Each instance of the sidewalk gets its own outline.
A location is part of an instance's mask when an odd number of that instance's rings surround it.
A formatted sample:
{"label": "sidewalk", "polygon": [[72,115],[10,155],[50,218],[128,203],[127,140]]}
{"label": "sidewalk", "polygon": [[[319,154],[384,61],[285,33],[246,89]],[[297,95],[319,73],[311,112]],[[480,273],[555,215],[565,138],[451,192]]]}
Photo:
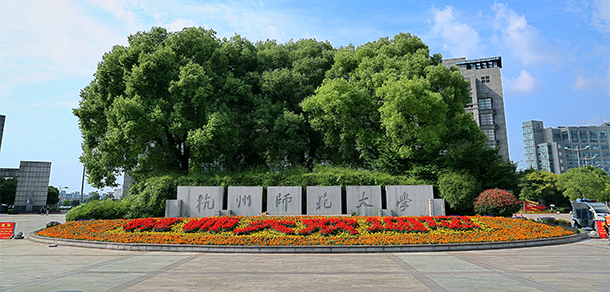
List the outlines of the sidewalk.
{"label": "sidewalk", "polygon": [[[606,240],[592,239],[570,244],[512,249],[452,252],[357,254],[222,254],[114,251],[39,244],[26,240],[0,240],[0,291],[262,291],[489,291],[610,291],[610,248]],[[47,221],[64,222],[64,215],[12,215],[0,214],[0,221],[17,222],[16,230],[25,234],[43,227]]]}

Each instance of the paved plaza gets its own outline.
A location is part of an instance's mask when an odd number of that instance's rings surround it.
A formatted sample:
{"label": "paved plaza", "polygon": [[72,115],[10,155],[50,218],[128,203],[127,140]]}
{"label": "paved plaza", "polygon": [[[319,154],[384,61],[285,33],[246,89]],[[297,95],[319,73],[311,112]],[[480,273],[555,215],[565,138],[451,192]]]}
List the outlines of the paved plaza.
{"label": "paved plaza", "polygon": [[[590,239],[568,244],[549,246],[477,251],[357,254],[239,254],[121,251],[83,248],[36,243],[26,240],[0,240],[0,291],[523,291],[610,291],[610,247],[605,239]],[[16,229],[27,235],[52,220],[64,222],[64,215],[12,215],[0,214],[0,222],[16,222]]]}

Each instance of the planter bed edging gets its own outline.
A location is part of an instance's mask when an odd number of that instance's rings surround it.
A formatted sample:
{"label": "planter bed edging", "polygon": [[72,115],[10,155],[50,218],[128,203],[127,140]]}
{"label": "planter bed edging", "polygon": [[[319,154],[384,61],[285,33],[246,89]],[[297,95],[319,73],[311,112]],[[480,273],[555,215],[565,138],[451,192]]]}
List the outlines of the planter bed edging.
{"label": "planter bed edging", "polygon": [[186,245],[157,244],[123,243],[86,241],[67,239],[52,238],[35,235],[39,230],[30,233],[28,239],[37,243],[54,244],[77,247],[132,251],[194,252],[217,253],[384,253],[407,252],[434,252],[480,250],[530,247],[572,243],[589,238],[588,233],[575,234],[561,237],[526,240],[522,241],[468,243],[452,244],[410,245],[362,246],[244,246]]}

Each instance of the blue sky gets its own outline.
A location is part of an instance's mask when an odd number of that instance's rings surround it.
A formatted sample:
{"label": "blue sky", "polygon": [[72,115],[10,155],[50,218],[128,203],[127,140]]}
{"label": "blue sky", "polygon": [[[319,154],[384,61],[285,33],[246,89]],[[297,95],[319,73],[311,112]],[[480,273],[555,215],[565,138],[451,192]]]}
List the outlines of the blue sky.
{"label": "blue sky", "polygon": [[[72,116],[72,108],[78,107],[79,91],[89,83],[103,54],[116,45],[127,45],[127,36],[138,31],[147,31],[156,25],[176,32],[187,26],[200,26],[215,30],[221,38],[238,34],[252,41],[273,39],[283,43],[291,39],[312,38],[329,42],[335,47],[361,44],[405,32],[419,36],[430,48],[432,53],[440,52],[445,58],[460,57],[474,58],[503,56],[502,76],[511,159],[523,167],[525,158],[521,133],[521,122],[532,119],[542,120],[548,128],[563,125],[597,125],[610,119],[610,1],[603,0],[475,1],[323,1],[188,1],[100,0],[78,1],[63,0],[49,1],[0,1],[0,114],[7,116],[0,157],[0,167],[17,168],[21,160],[52,161],[51,186],[69,186],[68,192],[80,190],[82,166],[78,160],[81,138],[76,117]],[[92,191],[87,184],[85,191]]]}

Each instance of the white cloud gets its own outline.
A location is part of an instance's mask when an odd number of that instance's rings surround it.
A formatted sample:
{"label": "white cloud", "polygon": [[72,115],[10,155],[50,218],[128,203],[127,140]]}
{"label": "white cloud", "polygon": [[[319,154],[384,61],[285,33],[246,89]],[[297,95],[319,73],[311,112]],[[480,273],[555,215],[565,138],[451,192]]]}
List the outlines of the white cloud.
{"label": "white cloud", "polygon": [[592,4],[592,16],[591,23],[599,32],[606,33],[610,32],[610,1],[606,0],[594,0]]}
{"label": "white cloud", "polygon": [[199,25],[195,22],[191,20],[186,20],[179,18],[174,21],[170,24],[166,24],[165,27],[168,31],[181,31],[183,28],[188,27],[198,27]]}
{"label": "white cloud", "polygon": [[534,92],[538,87],[540,81],[529,72],[525,70],[522,70],[519,76],[515,78],[506,80],[505,83],[511,91],[517,94],[526,94]]}
{"label": "white cloud", "polygon": [[0,7],[0,41],[0,69],[1,87],[5,89],[43,81],[54,80],[64,77],[89,76],[95,72],[97,63],[105,51],[109,51],[113,45],[126,42],[126,38],[88,15],[84,9],[70,1],[64,0],[56,1],[21,1],[1,2]]}
{"label": "white cloud", "polygon": [[495,12],[495,28],[502,32],[499,38],[505,47],[509,48],[517,58],[521,59],[522,63],[527,66],[536,64],[557,62],[559,58],[559,54],[556,48],[547,42],[544,37],[540,34],[539,30],[533,26],[528,24],[525,16],[519,15],[513,10],[508,8],[506,4],[496,3],[491,7]]}
{"label": "white cloud", "polygon": [[595,75],[588,77],[583,77],[582,75],[578,75],[576,78],[575,82],[572,84],[572,88],[576,90],[585,90],[593,88],[602,86],[606,86],[610,83],[607,76],[605,79],[599,76],[600,75]]}
{"label": "white cloud", "polygon": [[577,14],[589,21],[592,26],[602,34],[610,32],[610,2],[607,0],[579,0],[567,0],[565,4],[565,11]]}
{"label": "white cloud", "polygon": [[129,5],[128,1],[122,0],[91,0],[92,4],[98,5],[116,17],[121,20],[127,21],[127,22],[132,24],[136,22],[133,11],[129,11]]}
{"label": "white cloud", "polygon": [[479,35],[475,29],[466,24],[458,22],[456,18],[456,12],[452,6],[448,6],[443,10],[441,10],[434,8],[432,10],[434,26],[432,30],[432,34],[439,34],[447,42],[443,45],[443,49],[450,51],[452,55],[451,57],[463,57],[481,56],[484,48],[481,44]]}

